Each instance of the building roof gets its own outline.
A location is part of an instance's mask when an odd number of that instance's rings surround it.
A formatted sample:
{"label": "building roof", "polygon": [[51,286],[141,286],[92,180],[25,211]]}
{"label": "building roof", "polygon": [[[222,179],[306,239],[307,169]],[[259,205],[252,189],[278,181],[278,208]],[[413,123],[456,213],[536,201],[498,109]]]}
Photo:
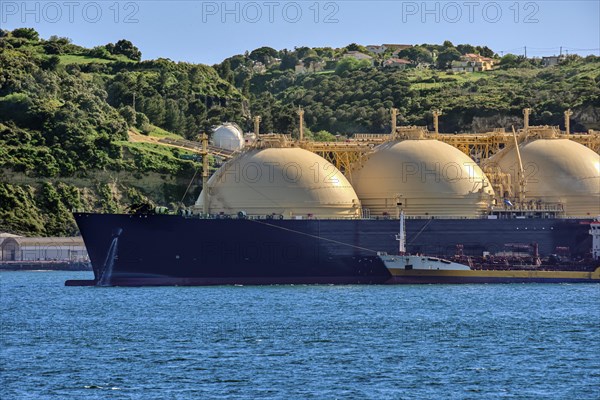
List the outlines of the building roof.
{"label": "building roof", "polygon": [[400,48],[402,49],[412,47],[412,45],[406,44],[385,44],[381,45],[384,46],[388,48]]}
{"label": "building roof", "polygon": [[21,237],[21,236],[5,232],[0,232],[0,238],[8,238],[17,237]]}
{"label": "building roof", "polygon": [[372,57],[368,55],[358,51],[349,51],[343,56],[350,56],[359,59],[372,59]]}
{"label": "building roof", "polygon": [[10,243],[14,243],[20,246],[43,246],[48,247],[71,246],[84,246],[83,238],[79,237],[11,237],[5,239],[2,244],[2,248]]}
{"label": "building roof", "polygon": [[385,64],[393,64],[391,63],[400,64],[411,64],[411,62],[405,59],[395,58],[390,58],[384,61]]}

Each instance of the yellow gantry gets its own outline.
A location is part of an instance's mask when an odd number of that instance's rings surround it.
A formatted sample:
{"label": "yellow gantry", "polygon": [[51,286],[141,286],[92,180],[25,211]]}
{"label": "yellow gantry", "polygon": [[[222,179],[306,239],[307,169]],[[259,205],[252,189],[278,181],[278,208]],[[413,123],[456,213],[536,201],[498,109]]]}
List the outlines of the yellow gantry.
{"label": "yellow gantry", "polygon": [[[368,154],[378,145],[392,139],[391,134],[356,134],[353,139],[343,142],[305,142],[301,147],[316,153],[329,161],[344,172],[348,171],[350,166],[358,166],[365,161]],[[449,134],[439,133],[435,138],[458,149],[478,162],[487,159],[514,141],[512,134],[499,129],[492,132],[477,134]],[[600,131],[591,131],[586,134],[557,134],[558,138],[570,139],[587,147],[600,154]]]}

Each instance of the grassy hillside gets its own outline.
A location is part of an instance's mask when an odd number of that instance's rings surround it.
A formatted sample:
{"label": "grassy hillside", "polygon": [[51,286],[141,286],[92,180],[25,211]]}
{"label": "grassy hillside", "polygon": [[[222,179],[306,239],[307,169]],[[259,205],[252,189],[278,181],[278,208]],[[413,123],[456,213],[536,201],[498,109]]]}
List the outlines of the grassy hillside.
{"label": "grassy hillside", "polygon": [[[140,62],[121,54],[110,54],[106,51],[83,49],[59,38],[43,41],[30,31],[0,37],[0,230],[32,235],[62,235],[76,233],[71,213],[73,209],[92,211],[124,211],[132,202],[145,201],[174,206],[179,203],[189,182],[199,165],[194,162],[182,159],[183,151],[145,143],[128,142],[128,130],[137,130],[153,136],[181,137],[166,130],[170,127],[179,134],[196,133],[227,117],[226,113],[241,109],[241,96],[235,88],[220,79],[211,67],[176,63],[166,60]],[[211,118],[189,118],[191,105],[184,99],[202,97],[231,106],[227,109],[220,106],[208,107]],[[135,112],[126,97],[131,87],[138,88]],[[199,189],[194,185],[185,203],[192,202]],[[153,107],[162,111],[143,113]]]}

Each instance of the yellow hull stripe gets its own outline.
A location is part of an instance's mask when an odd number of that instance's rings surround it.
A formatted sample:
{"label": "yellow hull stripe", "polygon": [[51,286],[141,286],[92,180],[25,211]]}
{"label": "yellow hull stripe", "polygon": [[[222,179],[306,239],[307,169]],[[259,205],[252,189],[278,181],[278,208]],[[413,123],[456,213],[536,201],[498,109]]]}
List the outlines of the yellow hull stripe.
{"label": "yellow hull stripe", "polygon": [[571,271],[535,271],[515,270],[507,271],[485,270],[421,270],[389,269],[391,275],[400,277],[407,276],[438,277],[454,277],[477,278],[514,278],[537,279],[575,279],[596,280],[600,281],[600,267],[593,272]]}

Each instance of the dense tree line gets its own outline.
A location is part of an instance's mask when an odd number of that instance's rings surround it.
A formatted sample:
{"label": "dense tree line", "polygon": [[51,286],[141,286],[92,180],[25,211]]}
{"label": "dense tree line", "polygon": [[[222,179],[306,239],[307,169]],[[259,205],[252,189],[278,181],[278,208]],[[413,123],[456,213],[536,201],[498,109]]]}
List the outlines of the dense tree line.
{"label": "dense tree line", "polygon": [[106,82],[109,103],[114,107],[135,106],[136,111],[145,114],[151,123],[169,131],[193,138],[202,131],[208,131],[213,126],[225,121],[241,121],[245,117],[244,100],[240,92],[227,82],[221,79],[213,69],[207,66],[173,62],[165,59],[144,61],[126,69],[121,69]]}
{"label": "dense tree line", "polygon": [[[563,111],[568,108],[582,110],[588,107],[600,107],[600,58],[591,56],[585,59],[574,57],[559,68],[542,68],[531,63],[523,64],[521,69],[502,69],[479,74],[456,74],[434,71],[387,71],[380,68],[368,67],[325,74],[296,75],[290,72],[254,76],[251,80],[251,113],[263,116],[262,128],[266,131],[294,132],[296,126],[295,109],[300,106],[304,107],[306,125],[313,130],[325,130],[332,133],[345,134],[357,132],[385,132],[389,130],[389,108],[399,108],[399,124],[431,125],[431,109],[442,108],[441,129],[447,132],[472,132],[474,118],[490,118],[489,129],[495,128],[496,118],[503,116],[521,117],[523,107],[533,107],[532,124],[563,125]],[[573,121],[573,130],[598,129],[598,121]]]}
{"label": "dense tree line", "polygon": [[[389,108],[396,107],[400,112],[399,123],[431,124],[431,109],[440,108],[444,113],[440,127],[447,132],[467,132],[476,129],[491,129],[501,116],[520,118],[523,107],[531,107],[538,112],[532,116],[532,123],[560,125],[564,119],[562,113],[567,107],[582,110],[588,107],[598,107],[598,67],[600,58],[592,56],[584,58],[574,55],[570,56],[557,68],[544,69],[540,60],[509,54],[499,58],[490,47],[465,44],[454,45],[449,40],[440,45],[432,44],[416,45],[400,51],[397,56],[411,61],[412,65],[401,71],[381,67],[380,62],[393,54],[391,49],[374,57],[371,62],[342,57],[349,51],[368,52],[364,47],[354,43],[340,49],[299,47],[292,50],[280,50],[263,47],[248,53],[231,57],[214,67],[221,77],[239,89],[249,101],[251,114],[263,116],[261,130],[271,132],[297,133],[296,109],[301,106],[306,109],[305,118],[307,126],[314,131],[323,130],[339,134],[350,134],[356,132],[383,132],[389,130]],[[453,74],[447,72],[452,62],[469,52],[495,59],[498,70],[475,74]],[[294,74],[293,69],[296,64],[309,65],[314,62],[326,60],[325,72],[311,74]],[[585,130],[599,127],[594,124],[574,121],[574,129]],[[266,72],[252,69],[258,60],[267,66]],[[250,119],[236,121],[251,130]],[[490,124],[482,126],[481,119],[488,119]]]}

